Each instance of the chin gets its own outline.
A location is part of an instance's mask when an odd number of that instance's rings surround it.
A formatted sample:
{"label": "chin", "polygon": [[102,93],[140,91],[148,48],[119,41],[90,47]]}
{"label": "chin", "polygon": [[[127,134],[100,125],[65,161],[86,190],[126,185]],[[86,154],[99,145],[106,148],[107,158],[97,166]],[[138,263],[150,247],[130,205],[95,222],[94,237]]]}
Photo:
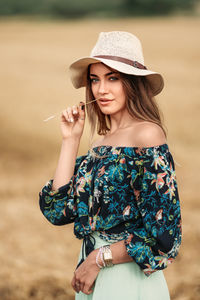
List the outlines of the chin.
{"label": "chin", "polygon": [[119,112],[120,112],[120,110],[116,110],[115,108],[115,110],[107,108],[100,108],[101,112],[106,115],[113,115]]}
{"label": "chin", "polygon": [[115,102],[111,103],[108,105],[99,105],[99,102],[98,104],[99,108],[103,114],[108,115],[113,115],[117,113],[122,112],[126,109],[126,106],[124,105],[117,105],[117,103],[113,103]]}
{"label": "chin", "polygon": [[115,112],[112,111],[114,110],[106,109],[101,109],[101,112],[106,115],[111,115],[115,113]]}

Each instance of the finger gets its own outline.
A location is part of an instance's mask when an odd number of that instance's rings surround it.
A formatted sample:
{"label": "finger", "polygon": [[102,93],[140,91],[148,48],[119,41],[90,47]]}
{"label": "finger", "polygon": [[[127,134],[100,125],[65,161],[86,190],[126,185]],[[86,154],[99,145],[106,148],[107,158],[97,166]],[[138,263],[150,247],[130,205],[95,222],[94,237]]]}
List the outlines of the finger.
{"label": "finger", "polygon": [[74,105],[72,108],[72,113],[73,115],[77,115],[78,113],[78,107]]}
{"label": "finger", "polygon": [[85,106],[84,102],[80,102],[79,105],[78,109],[79,113],[79,119],[81,120],[85,120]]}
{"label": "finger", "polygon": [[78,294],[81,290],[81,284],[78,282],[77,281],[75,285],[76,287],[76,291]]}
{"label": "finger", "polygon": [[71,284],[74,290],[75,290],[75,275],[72,279]]}
{"label": "finger", "polygon": [[68,115],[67,110],[63,110],[62,113],[61,117],[62,121],[67,122],[68,122]]}
{"label": "finger", "polygon": [[95,282],[94,281],[92,285],[91,282],[88,282],[86,281],[82,290],[83,292],[84,293],[88,295],[92,293],[93,291],[94,286]]}
{"label": "finger", "polygon": [[76,279],[75,276],[74,276],[71,283],[72,286],[75,291],[75,292],[79,293],[80,289],[80,287],[78,287],[76,283]]}
{"label": "finger", "polygon": [[84,283],[82,283],[84,282],[80,283],[80,291],[83,291],[84,289]]}
{"label": "finger", "polygon": [[82,292],[88,295],[92,293],[93,291],[93,289],[86,284],[85,284],[82,290]]}
{"label": "finger", "polygon": [[68,122],[74,123],[72,122],[74,122],[74,118],[72,113],[72,109],[73,108],[69,107],[67,109],[68,118]]}
{"label": "finger", "polygon": [[82,290],[84,283],[82,283],[80,279],[77,278],[77,275],[75,270],[74,274],[73,281],[75,291],[78,293]]}
{"label": "finger", "polygon": [[63,111],[62,114],[61,119],[63,122],[72,123],[73,122],[70,117],[68,112],[67,109]]}
{"label": "finger", "polygon": [[75,121],[77,121],[79,118],[79,109],[77,105],[75,107],[75,104],[72,108],[72,113]]}

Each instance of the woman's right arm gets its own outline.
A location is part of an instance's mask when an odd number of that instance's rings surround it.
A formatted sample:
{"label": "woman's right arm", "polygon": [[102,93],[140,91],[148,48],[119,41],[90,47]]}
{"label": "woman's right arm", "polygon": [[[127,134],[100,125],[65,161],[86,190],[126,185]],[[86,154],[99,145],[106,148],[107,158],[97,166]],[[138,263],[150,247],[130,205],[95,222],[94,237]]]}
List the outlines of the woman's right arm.
{"label": "woman's right arm", "polygon": [[76,209],[74,199],[74,193],[73,189],[74,181],[74,176],[75,169],[77,169],[84,157],[76,158],[80,141],[83,131],[84,125],[85,113],[83,103],[79,103],[81,104],[77,107],[69,108],[62,113],[61,120],[62,145],[59,159],[55,174],[54,179],[49,181],[43,188],[40,194],[40,206],[41,210],[44,215],[52,224],[57,225],[61,225],[73,222],[76,215]]}
{"label": "woman's right arm", "polygon": [[74,168],[77,155],[81,136],[83,132],[84,126],[85,115],[84,106],[82,102],[78,107],[73,106],[73,108],[69,108],[62,113],[61,120],[62,145],[59,159],[57,167],[54,178],[53,183],[52,190],[56,190],[70,180],[74,172]]}

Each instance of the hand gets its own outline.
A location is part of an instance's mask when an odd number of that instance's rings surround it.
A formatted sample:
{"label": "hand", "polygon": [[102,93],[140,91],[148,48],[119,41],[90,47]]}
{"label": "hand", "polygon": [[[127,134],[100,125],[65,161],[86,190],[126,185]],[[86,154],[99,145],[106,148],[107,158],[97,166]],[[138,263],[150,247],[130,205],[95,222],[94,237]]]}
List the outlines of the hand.
{"label": "hand", "polygon": [[83,132],[85,120],[85,107],[83,102],[81,102],[80,101],[79,106],[68,107],[67,109],[62,112],[61,119],[61,131],[63,139],[72,138],[80,138]]}
{"label": "hand", "polygon": [[71,283],[74,290],[78,293],[81,291],[84,293],[88,295],[92,293],[93,291],[94,284],[97,276],[100,270],[98,266],[96,264],[96,260],[97,250],[93,250],[90,254],[85,260],[76,270],[74,273],[74,276]]}

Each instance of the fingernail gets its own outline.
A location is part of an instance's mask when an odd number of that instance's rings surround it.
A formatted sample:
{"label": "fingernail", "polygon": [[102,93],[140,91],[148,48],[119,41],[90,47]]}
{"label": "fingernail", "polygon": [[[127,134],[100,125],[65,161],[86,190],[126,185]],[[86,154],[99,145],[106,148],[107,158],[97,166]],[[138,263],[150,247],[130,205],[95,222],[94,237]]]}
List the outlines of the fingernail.
{"label": "fingernail", "polygon": [[68,119],[68,122],[73,123],[74,121],[74,119],[72,117]]}
{"label": "fingernail", "polygon": [[81,110],[84,110],[85,108],[85,103],[81,101],[80,103],[81,107]]}

